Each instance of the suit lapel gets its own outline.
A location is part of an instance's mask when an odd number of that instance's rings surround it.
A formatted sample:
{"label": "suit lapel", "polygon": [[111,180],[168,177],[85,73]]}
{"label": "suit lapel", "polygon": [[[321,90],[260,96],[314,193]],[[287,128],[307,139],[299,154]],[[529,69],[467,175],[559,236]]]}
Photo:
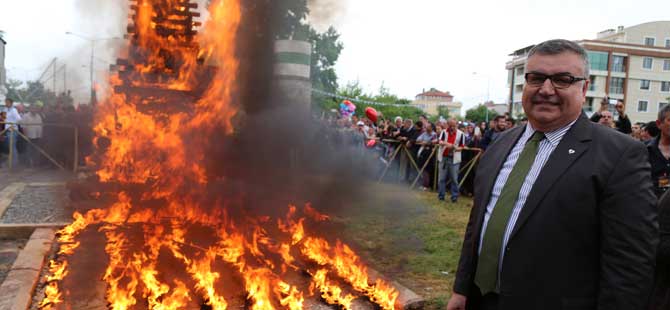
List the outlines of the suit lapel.
{"label": "suit lapel", "polygon": [[578,119],[570,130],[565,134],[557,147],[552,153],[535,181],[528,197],[515,224],[514,228],[510,236],[510,241],[542,201],[547,192],[551,189],[553,185],[568,169],[589,147],[591,125],[589,120],[584,115]]}

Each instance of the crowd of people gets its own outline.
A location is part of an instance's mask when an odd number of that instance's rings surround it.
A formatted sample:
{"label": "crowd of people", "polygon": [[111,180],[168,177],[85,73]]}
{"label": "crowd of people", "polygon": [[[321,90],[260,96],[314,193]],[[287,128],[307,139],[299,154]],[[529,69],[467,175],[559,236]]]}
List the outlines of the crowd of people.
{"label": "crowd of people", "polygon": [[[89,106],[81,105],[76,109],[70,105],[55,104],[46,106],[39,101],[29,105],[16,104],[13,99],[7,98],[0,110],[0,163],[0,168],[8,167],[11,159],[11,168],[28,167],[53,167],[51,160],[58,162],[62,167],[72,167],[74,159],[74,127],[78,128],[77,134],[78,142],[79,159],[82,159],[92,151],[92,136],[91,127],[93,112]],[[38,150],[35,145],[49,155],[50,160]]]}

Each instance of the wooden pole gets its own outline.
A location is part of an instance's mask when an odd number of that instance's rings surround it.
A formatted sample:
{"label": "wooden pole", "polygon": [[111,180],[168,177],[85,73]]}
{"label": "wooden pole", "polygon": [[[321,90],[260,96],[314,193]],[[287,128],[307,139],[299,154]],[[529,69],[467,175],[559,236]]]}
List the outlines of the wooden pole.
{"label": "wooden pole", "polygon": [[[22,137],[25,140],[32,146],[34,147],[43,155],[58,167],[62,170],[66,170],[64,167],[49,155],[41,148],[30,141],[30,139],[21,133],[22,132],[17,131],[18,135]],[[11,168],[11,163],[10,165],[10,170]],[[11,151],[10,149],[10,153],[11,155]]]}

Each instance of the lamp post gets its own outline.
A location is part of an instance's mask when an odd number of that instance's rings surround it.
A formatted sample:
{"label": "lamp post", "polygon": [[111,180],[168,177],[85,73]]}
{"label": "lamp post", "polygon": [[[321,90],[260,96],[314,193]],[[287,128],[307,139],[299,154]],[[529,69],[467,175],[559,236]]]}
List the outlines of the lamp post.
{"label": "lamp post", "polygon": [[478,72],[474,72],[471,74],[479,76],[483,76],[487,78],[487,98],[485,104],[484,103],[486,110],[486,120],[488,126],[489,118],[489,109],[486,104],[487,103],[490,101],[490,80],[491,82],[490,76],[486,75],[479,74]]}
{"label": "lamp post", "polygon": [[90,102],[93,103],[94,91],[94,70],[95,50],[95,46],[96,42],[101,41],[109,40],[120,39],[119,37],[97,38],[92,38],[82,35],[74,33],[68,31],[65,34],[75,36],[79,38],[90,42],[91,46],[90,65],[89,64],[90,72],[90,95],[91,97]]}

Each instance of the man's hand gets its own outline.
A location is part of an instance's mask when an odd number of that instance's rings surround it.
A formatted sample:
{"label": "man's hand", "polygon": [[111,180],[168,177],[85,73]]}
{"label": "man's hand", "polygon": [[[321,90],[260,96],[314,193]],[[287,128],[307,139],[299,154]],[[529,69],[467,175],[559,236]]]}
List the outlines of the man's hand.
{"label": "man's hand", "polygon": [[466,297],[462,295],[455,293],[453,293],[453,294],[447,305],[447,310],[465,310],[466,304]]}

